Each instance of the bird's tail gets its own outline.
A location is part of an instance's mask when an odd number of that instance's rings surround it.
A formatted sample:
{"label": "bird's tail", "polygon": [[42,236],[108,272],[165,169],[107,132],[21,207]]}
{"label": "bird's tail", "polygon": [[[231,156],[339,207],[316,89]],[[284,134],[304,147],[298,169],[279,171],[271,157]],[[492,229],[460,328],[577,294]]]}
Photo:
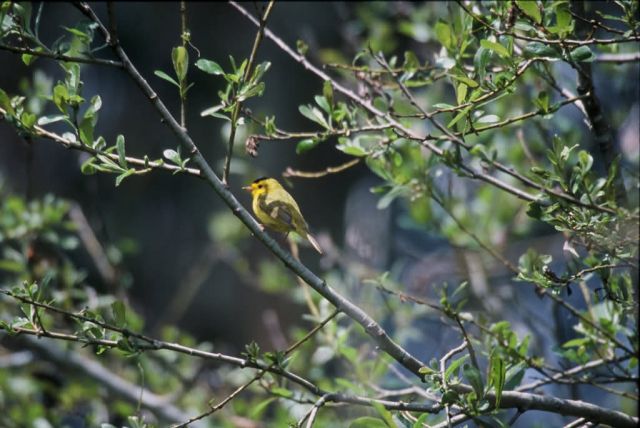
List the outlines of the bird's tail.
{"label": "bird's tail", "polygon": [[323,254],[323,253],[318,243],[314,237],[309,233],[307,233],[306,237],[307,239],[318,253]]}

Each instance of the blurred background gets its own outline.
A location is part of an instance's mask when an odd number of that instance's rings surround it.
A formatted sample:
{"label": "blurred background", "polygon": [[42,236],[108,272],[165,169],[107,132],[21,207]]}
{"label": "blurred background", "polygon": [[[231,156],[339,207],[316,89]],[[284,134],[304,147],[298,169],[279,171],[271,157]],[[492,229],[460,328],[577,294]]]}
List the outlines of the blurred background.
{"label": "blurred background", "polygon": [[[273,258],[258,241],[250,238],[208,185],[189,176],[154,173],[128,179],[116,190],[112,174],[84,176],[79,169],[86,156],[48,141],[25,142],[12,128],[0,123],[0,177],[6,190],[33,199],[51,193],[77,203],[72,210],[74,221],[97,239],[98,247],[93,254],[85,245],[75,251],[74,258],[87,274],[87,280],[101,291],[127,298],[146,320],[145,330],[152,332],[173,324],[226,352],[239,353],[247,342],[256,341],[265,349],[283,348],[290,325],[298,324],[307,310],[302,290],[282,267],[268,262]],[[434,284],[453,284],[470,279],[470,310],[479,310],[491,319],[512,321],[515,332],[535,334],[534,349],[553,358],[549,343],[568,340],[572,333],[565,323],[569,317],[535,295],[533,288],[511,282],[512,274],[493,262],[452,245],[438,227],[420,227],[414,207],[395,201],[386,209],[377,209],[380,198],[369,190],[382,182],[362,163],[343,172],[316,179],[281,178],[286,168],[314,172],[352,159],[336,149],[332,139],[312,151],[296,156],[295,141],[262,142],[256,159],[245,155],[244,142],[249,133],[242,129],[236,140],[229,187],[248,208],[251,199],[239,189],[259,176],[273,176],[287,183],[312,229],[327,252],[321,257],[302,246],[302,260],[315,271],[331,272],[334,267],[344,267],[350,277],[342,291],[386,324],[390,332],[426,362],[459,343],[459,337],[451,330],[435,328],[440,324],[439,316],[425,314],[416,325],[405,325],[393,318],[394,308],[383,296],[362,286],[361,278],[387,271],[408,293],[437,300]],[[310,47],[307,56],[313,63],[328,62],[349,63],[368,38],[377,50],[398,54],[413,48],[423,61],[433,57],[432,36],[403,31],[398,22],[418,22],[425,13],[446,18],[450,6],[446,3],[277,2],[267,26],[293,47],[300,38]],[[164,149],[176,148],[177,141],[129,77],[116,68],[83,65],[84,96],[101,95],[103,104],[96,132],[112,143],[119,133],[126,137],[128,155],[161,158]],[[180,44],[179,4],[134,2],[115,6],[120,40],[133,62],[173,113],[178,115],[178,95],[175,88],[153,74],[155,70],[171,71],[171,48]],[[275,115],[278,127],[291,131],[304,131],[315,126],[298,113],[298,105],[312,102],[314,96],[322,91],[322,82],[265,39],[258,52],[258,61],[270,61],[265,94],[246,103],[255,116]],[[188,3],[188,27],[201,57],[214,60],[224,68],[230,67],[228,57],[243,58],[249,55],[256,29],[235,10],[225,3]],[[637,168],[639,99],[638,68],[636,63],[619,72],[624,78],[610,79],[595,66],[595,84],[619,134],[619,146],[627,166]],[[188,78],[196,84],[189,93],[186,124],[190,134],[216,172],[220,175],[229,129],[221,120],[200,116],[201,111],[215,104],[224,81],[191,67]],[[492,237],[514,265],[530,245],[564,263],[563,237],[547,226],[531,225],[520,210],[523,220],[514,226],[518,240],[499,229]],[[64,77],[55,61],[40,59],[28,69],[17,55],[0,50],[0,86],[14,94],[38,82],[46,87],[46,76]],[[50,43],[60,35],[60,25],[72,26],[84,18],[70,5],[46,2],[40,37]],[[559,126],[588,135],[578,110],[568,106],[559,113]],[[457,180],[443,168],[438,182],[445,188],[453,180],[459,194],[473,197],[477,184]],[[555,70],[569,81],[576,80],[570,67]],[[105,3],[91,4],[101,18],[106,19]],[[499,209],[487,201],[474,210]],[[566,299],[581,307],[579,292]],[[193,62],[198,57],[195,49],[188,49]],[[243,5],[255,15],[252,2]],[[111,58],[107,48],[100,55]]]}

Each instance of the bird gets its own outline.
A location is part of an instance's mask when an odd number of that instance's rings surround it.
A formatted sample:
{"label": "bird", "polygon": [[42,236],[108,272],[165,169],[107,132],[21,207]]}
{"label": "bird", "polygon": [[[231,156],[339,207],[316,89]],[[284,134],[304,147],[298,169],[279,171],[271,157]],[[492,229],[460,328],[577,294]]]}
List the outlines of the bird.
{"label": "bird", "polygon": [[275,231],[286,233],[293,231],[302,237],[308,240],[315,250],[322,255],[322,251],[316,239],[310,234],[308,225],[303,217],[299,207],[294,199],[282,186],[276,179],[268,177],[262,177],[255,180],[248,186],[242,187],[242,189],[250,192],[252,196],[252,208],[259,221],[265,226]]}

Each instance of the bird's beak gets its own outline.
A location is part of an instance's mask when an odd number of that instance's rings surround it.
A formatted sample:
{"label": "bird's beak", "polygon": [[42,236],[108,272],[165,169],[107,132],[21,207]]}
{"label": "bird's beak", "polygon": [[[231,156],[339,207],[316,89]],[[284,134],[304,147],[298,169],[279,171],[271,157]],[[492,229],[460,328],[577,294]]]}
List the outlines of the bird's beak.
{"label": "bird's beak", "polygon": [[245,186],[241,188],[243,189],[243,190],[251,192],[253,189],[253,187],[251,186]]}

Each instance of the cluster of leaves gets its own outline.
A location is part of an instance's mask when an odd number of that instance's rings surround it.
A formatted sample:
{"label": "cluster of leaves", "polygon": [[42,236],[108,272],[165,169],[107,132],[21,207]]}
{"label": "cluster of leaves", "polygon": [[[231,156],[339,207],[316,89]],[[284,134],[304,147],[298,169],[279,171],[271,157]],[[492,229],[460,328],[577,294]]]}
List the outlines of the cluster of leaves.
{"label": "cluster of leaves", "polygon": [[[594,172],[594,155],[580,142],[582,134],[559,110],[566,104],[554,78],[553,63],[587,63],[609,48],[590,43],[568,44],[578,26],[568,1],[481,2],[469,10],[458,5],[409,5],[413,12],[394,23],[387,7],[357,8],[370,46],[355,54],[343,77],[363,87],[365,101],[339,98],[332,81],[326,81],[314,104],[299,105],[300,114],[321,128],[299,137],[276,128],[274,115],[258,121],[267,139],[295,136],[297,154],[307,153],[332,137],[337,137],[336,150],[361,159],[384,183],[371,190],[380,195],[378,209],[388,209],[396,200],[404,207],[403,227],[436,231],[456,245],[473,248],[503,244],[540,228],[566,235],[565,250],[573,257],[560,275],[552,257],[530,250],[521,256],[516,278],[559,296],[573,283],[603,288],[572,325],[577,336],[557,347],[557,354],[576,365],[603,356],[614,358],[626,350],[619,346],[621,338],[637,349],[636,301],[631,268],[637,270],[637,199],[622,208],[616,197],[620,163],[610,164],[604,178]],[[450,321],[473,326],[472,338],[462,335],[474,352],[452,360],[443,372],[437,358],[421,371],[440,404],[455,407],[487,424],[501,425],[500,403],[503,392],[517,388],[527,370],[536,371],[544,365],[544,358],[530,355],[529,336],[520,339],[507,321],[485,324],[462,312],[473,293],[463,284],[454,294],[441,294],[440,309]],[[129,176],[146,173],[165,162],[161,159],[132,165],[125,154],[125,138],[120,134],[112,147],[95,131],[102,102],[98,94],[86,102],[78,63],[60,62],[65,77],[50,88],[12,97],[0,88],[0,105],[8,122],[26,136],[38,136],[38,127],[59,122],[66,126],[65,142],[78,145],[93,156],[82,165],[83,173],[117,173],[116,186]],[[39,274],[29,254],[33,242],[43,242],[64,252],[77,246],[77,239],[60,236],[67,208],[50,200],[30,206],[10,197],[0,219],[1,269],[10,272],[10,292],[15,298],[75,308],[89,303],[88,293],[77,292],[85,278],[66,257],[61,265],[68,278],[64,287],[53,287],[50,264]],[[307,375],[323,390],[375,396],[381,385],[404,386],[390,371],[390,357],[376,351],[363,330],[332,321],[315,337],[290,356],[281,351],[263,352],[252,342],[243,354],[249,361]],[[97,354],[112,354],[100,340],[116,340],[118,355],[130,358],[123,375],[134,379],[142,369],[147,383],[155,390],[167,393],[185,386],[180,377],[159,375],[175,362],[188,373],[196,372],[197,364],[174,354],[151,357],[141,342],[124,332],[143,329],[143,322],[130,307],[108,295],[103,295],[68,326],[64,320],[31,304],[7,305],[0,326],[3,330],[69,328]],[[223,257],[236,272],[256,276],[249,279],[267,292],[292,294],[295,300],[307,303],[317,323],[329,314],[328,305],[296,288],[278,262],[251,263],[238,250],[248,236],[230,213],[214,217],[209,230],[214,244],[226,243],[235,248]],[[265,92],[264,76],[271,63],[259,63],[253,70],[249,59],[239,63],[230,55],[228,72],[216,62],[202,57],[193,64],[204,73],[224,78],[225,88],[218,93],[219,103],[200,113],[229,122],[233,130],[246,124],[239,105]],[[283,423],[298,419],[317,398],[300,391],[282,377],[266,373],[248,398],[233,400],[233,411],[257,419],[269,419]],[[31,6],[5,1],[0,9],[0,41],[21,40],[41,53],[91,56],[94,26],[88,24],[66,29],[71,39],[48,48],[36,37],[40,11],[31,29]],[[517,186],[525,183],[537,193],[535,201],[526,206],[491,184],[468,185],[472,167]],[[177,87],[181,104],[187,103],[189,58],[185,45],[172,48],[173,76],[156,69],[155,75]],[[360,412],[350,426],[410,426],[410,420],[377,404],[365,417]],[[424,339],[413,325],[423,312],[394,302],[389,324],[408,327],[400,336]],[[394,31],[419,43],[429,42],[436,47],[432,63],[409,50],[399,57]],[[617,1],[620,14],[601,18],[618,20],[625,27],[624,38],[637,34],[637,2]],[[178,173],[186,169],[189,161],[177,148],[162,152]],[[181,402],[203,408],[204,385],[182,393]],[[402,289],[385,275],[370,282],[396,297]],[[241,368],[222,374],[229,385],[237,387],[248,379]],[[333,285],[347,287],[350,272],[327,271]],[[336,423],[341,414],[322,412],[317,423]],[[424,414],[415,423],[415,427],[443,418]],[[524,120],[525,138],[509,125]],[[441,153],[426,152],[424,141],[432,141]],[[513,174],[510,178],[495,172],[503,163]],[[419,130],[426,138],[413,138],[401,129]],[[130,406],[114,411],[122,417],[135,413]],[[58,108],[55,115],[41,116],[47,106]],[[626,371],[634,370],[637,360],[631,357]],[[304,56],[308,47],[301,41],[297,50]],[[28,65],[36,58],[26,53],[22,60]],[[364,105],[369,103],[382,114],[375,115]],[[471,386],[471,392],[461,392],[462,383]],[[634,186],[638,177],[625,176]]]}

